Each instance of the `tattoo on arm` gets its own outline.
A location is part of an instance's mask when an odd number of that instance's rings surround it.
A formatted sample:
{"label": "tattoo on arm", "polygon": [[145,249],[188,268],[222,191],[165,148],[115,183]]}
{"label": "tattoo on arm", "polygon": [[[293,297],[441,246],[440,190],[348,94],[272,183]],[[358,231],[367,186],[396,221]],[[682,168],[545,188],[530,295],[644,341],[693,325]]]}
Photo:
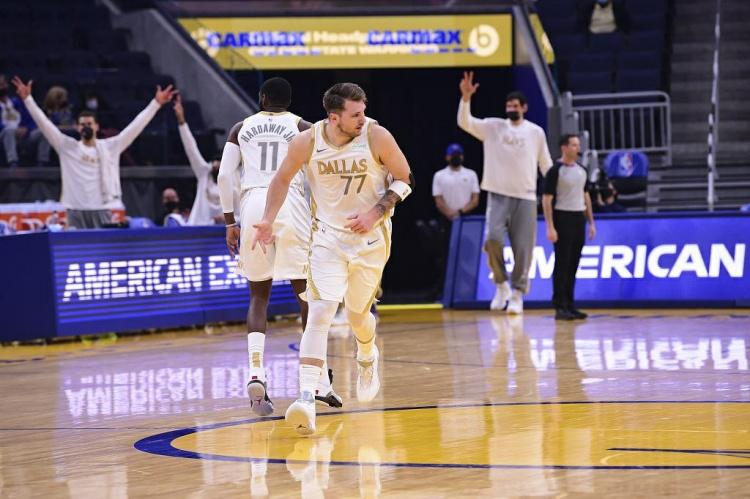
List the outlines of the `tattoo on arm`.
{"label": "tattoo on arm", "polygon": [[384,216],[387,212],[395,206],[400,199],[398,195],[395,192],[388,190],[382,198],[378,202],[375,206],[375,209],[379,211],[380,216]]}
{"label": "tattoo on arm", "polygon": [[243,122],[237,122],[232,128],[229,133],[229,135],[226,142],[230,142],[234,144],[239,145],[238,141],[238,137],[240,129],[242,128]]}

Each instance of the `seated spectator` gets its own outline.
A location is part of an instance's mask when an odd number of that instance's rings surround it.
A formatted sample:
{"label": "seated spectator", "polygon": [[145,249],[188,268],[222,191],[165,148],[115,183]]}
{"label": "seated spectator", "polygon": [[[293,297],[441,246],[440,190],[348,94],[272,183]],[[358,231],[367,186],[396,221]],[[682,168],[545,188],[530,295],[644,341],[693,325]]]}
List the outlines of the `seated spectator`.
{"label": "seated spectator", "polygon": [[628,13],[622,0],[584,0],[579,7],[579,22],[585,29],[588,33],[597,34],[612,33],[616,31],[629,32],[630,21]]}
{"label": "seated spectator", "polygon": [[617,191],[610,180],[605,183],[597,186],[597,191],[595,207],[595,211],[601,213],[621,213],[626,211],[624,207],[617,202]]}
{"label": "seated spectator", "polygon": [[159,225],[166,227],[177,227],[186,225],[186,220],[182,213],[179,196],[176,190],[172,188],[166,188],[162,194],[162,205],[164,209]]}
{"label": "seated spectator", "polygon": [[[58,86],[53,86],[48,91],[45,97],[42,108],[49,119],[58,129],[67,135],[72,136],[76,136],[75,121],[71,106],[68,100],[68,93],[65,88]],[[38,166],[49,166],[50,158],[50,144],[42,133],[41,129],[38,128],[30,133],[29,143],[31,147],[36,146],[36,158]]]}
{"label": "seated spectator", "polygon": [[10,168],[14,168],[18,166],[18,151],[17,147],[19,143],[28,139],[30,131],[36,129],[36,126],[23,103],[18,97],[9,97],[9,86],[4,74],[0,74],[0,137],[5,153],[7,163]]}

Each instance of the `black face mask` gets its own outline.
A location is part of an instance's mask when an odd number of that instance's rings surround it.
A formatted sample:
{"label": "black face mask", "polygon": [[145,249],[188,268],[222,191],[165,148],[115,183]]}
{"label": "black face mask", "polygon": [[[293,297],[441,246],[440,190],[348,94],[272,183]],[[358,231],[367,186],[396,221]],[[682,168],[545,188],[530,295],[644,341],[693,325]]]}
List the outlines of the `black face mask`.
{"label": "black face mask", "polygon": [[0,97],[6,97],[8,94],[8,89],[7,87],[5,88],[0,88]]}
{"label": "black face mask", "polygon": [[463,161],[463,159],[462,155],[458,154],[453,154],[455,155],[450,156],[449,162],[450,166],[455,167],[461,166]]}
{"label": "black face mask", "polygon": [[520,113],[517,111],[507,111],[506,114],[507,118],[511,120],[512,121],[518,121],[520,118]]}
{"label": "black face mask", "polygon": [[84,127],[83,127],[80,133],[82,138],[85,140],[89,140],[93,138],[94,134],[93,128],[86,126]]}
{"label": "black face mask", "polygon": [[169,201],[163,204],[163,205],[167,213],[172,213],[178,206],[178,202],[173,201]]}

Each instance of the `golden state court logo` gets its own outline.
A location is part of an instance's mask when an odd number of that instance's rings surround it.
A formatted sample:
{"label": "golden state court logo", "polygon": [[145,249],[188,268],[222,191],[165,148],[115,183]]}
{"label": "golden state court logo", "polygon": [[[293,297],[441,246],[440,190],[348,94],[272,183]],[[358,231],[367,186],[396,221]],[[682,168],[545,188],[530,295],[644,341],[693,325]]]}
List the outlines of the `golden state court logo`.
{"label": "golden state court logo", "polygon": [[470,31],[468,43],[470,48],[478,57],[488,57],[496,53],[500,44],[499,34],[495,28],[486,24],[481,24]]}
{"label": "golden state court logo", "polygon": [[197,30],[190,32],[191,36],[196,42],[199,46],[207,52],[209,56],[214,57],[218,54],[219,50],[219,46],[212,46],[207,39],[216,33],[205,28],[198,28]]}

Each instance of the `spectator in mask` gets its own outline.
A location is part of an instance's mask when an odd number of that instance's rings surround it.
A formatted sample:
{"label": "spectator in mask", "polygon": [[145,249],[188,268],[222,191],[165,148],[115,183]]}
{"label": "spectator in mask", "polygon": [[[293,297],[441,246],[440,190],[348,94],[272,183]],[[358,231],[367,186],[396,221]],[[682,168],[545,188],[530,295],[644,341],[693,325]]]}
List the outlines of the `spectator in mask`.
{"label": "spectator in mask", "polygon": [[167,227],[177,227],[186,225],[186,221],[181,211],[180,200],[179,196],[176,190],[172,188],[166,188],[162,194],[162,205],[164,209],[160,225]]}
{"label": "spectator in mask", "polygon": [[445,158],[448,165],[434,174],[432,190],[437,209],[442,214],[446,221],[451,221],[460,216],[467,214],[478,206],[480,189],[477,175],[474,171],[463,166],[464,152],[460,144],[455,143],[448,146]]}
{"label": "spectator in mask", "polygon": [[80,112],[76,126],[81,138],[76,140],[63,134],[37,105],[32,96],[32,81],[25,83],[16,76],[12,81],[32,117],[60,158],[62,185],[62,202],[67,210],[67,221],[69,226],[81,229],[98,228],[111,222],[111,209],[123,209],[120,181],[120,155],[136,138],[156,114],[162,105],[172,100],[177,91],[170,85],[164,89],[157,85],[154,98],[142,112],[120,133],[114,137],[98,140],[96,134],[99,128],[96,114],[89,111]]}
{"label": "spectator in mask", "polygon": [[24,105],[19,97],[9,97],[9,87],[5,75],[0,74],[0,140],[4,149],[7,163],[10,168],[14,168],[18,166],[18,154],[17,149],[18,143],[27,139],[29,135],[29,131],[36,128]]}
{"label": "spectator in mask", "polygon": [[195,140],[185,119],[184,109],[182,105],[180,96],[175,97],[174,110],[179,129],[179,134],[188,160],[197,180],[197,188],[194,202],[186,225],[212,225],[218,223],[224,223],[223,211],[220,202],[217,180],[221,159],[220,155],[215,157],[209,162],[202,157]]}
{"label": "spectator in mask", "polygon": [[629,32],[630,21],[628,13],[624,4],[621,0],[589,0],[581,3],[579,14],[580,22],[587,32],[591,34],[601,34],[612,33],[616,31]]}
{"label": "spectator in mask", "polygon": [[449,164],[436,172],[433,178],[432,191],[436,207],[440,215],[439,220],[418,221],[417,226],[421,236],[425,241],[425,251],[434,254],[432,259],[436,264],[436,270],[439,277],[436,281],[433,293],[435,298],[439,297],[442,291],[452,221],[461,216],[468,214],[478,206],[480,189],[477,174],[472,170],[463,166],[464,156],[464,149],[460,144],[454,143],[448,146],[445,153],[445,161]]}

